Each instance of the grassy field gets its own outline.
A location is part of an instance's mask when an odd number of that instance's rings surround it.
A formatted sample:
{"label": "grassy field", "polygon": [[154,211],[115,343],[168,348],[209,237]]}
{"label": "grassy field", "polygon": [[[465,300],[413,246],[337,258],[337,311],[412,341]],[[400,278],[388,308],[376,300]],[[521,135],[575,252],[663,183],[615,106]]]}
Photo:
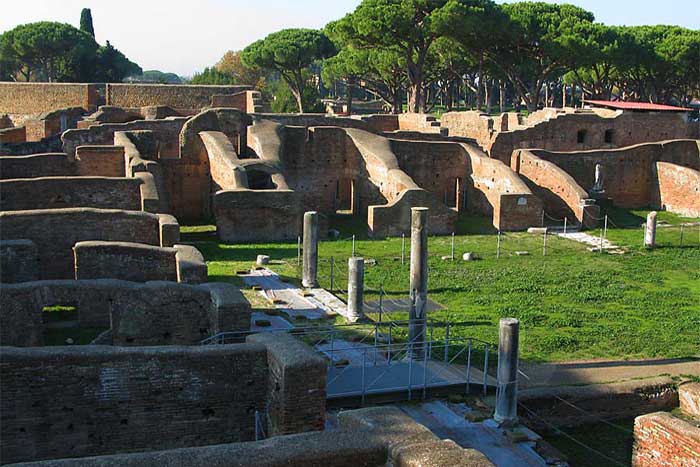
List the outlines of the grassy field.
{"label": "grassy field", "polygon": [[[466,217],[460,220],[455,241],[456,262],[440,259],[451,254],[451,237],[430,237],[429,242],[429,297],[445,308],[429,313],[433,319],[465,323],[461,335],[496,343],[499,317],[514,316],[521,320],[521,354],[524,359],[539,361],[610,358],[629,359],[700,355],[700,226],[684,227],[684,247],[679,247],[680,227],[660,228],[657,237],[661,247],[651,250],[643,249],[641,224],[646,214],[643,210],[611,212],[608,238],[627,250],[623,255],[591,253],[585,245],[547,235],[546,252],[543,235],[509,233],[501,236],[500,256],[496,258],[497,240],[487,219]],[[347,217],[332,217],[328,224],[341,232],[341,239],[320,242],[319,279],[323,287],[330,288],[331,257],[333,262],[333,290],[346,289],[347,259],[352,253],[351,235],[356,234],[355,254],[373,260],[365,271],[366,301],[377,300],[380,287],[389,298],[407,297],[409,277],[407,237],[405,264],[401,262],[402,239],[367,240],[364,226]],[[273,262],[272,269],[296,282],[299,277],[296,243],[228,245],[217,243],[214,226],[182,226],[182,240],[196,245],[208,260],[210,280],[240,283],[234,271],[250,268],[257,254],[269,254]],[[660,220],[671,225],[689,220],[661,212]],[[481,259],[471,262],[460,261],[463,252],[473,252]],[[390,314],[384,318],[407,319],[407,312]]]}

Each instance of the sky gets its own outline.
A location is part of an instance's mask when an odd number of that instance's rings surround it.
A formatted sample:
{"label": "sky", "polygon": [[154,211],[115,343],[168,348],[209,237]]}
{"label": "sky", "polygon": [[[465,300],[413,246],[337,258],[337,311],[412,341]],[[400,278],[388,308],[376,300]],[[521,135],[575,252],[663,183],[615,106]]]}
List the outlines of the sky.
{"label": "sky", "polygon": [[[355,8],[361,0],[86,0],[19,0],[2,9],[0,16],[0,32],[11,29],[20,24],[42,20],[66,22],[78,27],[81,9],[85,7],[91,8],[97,42],[103,44],[107,40],[145,70],[154,69],[189,76],[215,63],[228,50],[238,50],[276,30],[292,27],[320,28],[330,21],[341,17]],[[700,30],[700,7],[697,0],[559,0],[546,0],[552,3],[573,3],[594,13],[597,21],[613,25],[672,24]]]}

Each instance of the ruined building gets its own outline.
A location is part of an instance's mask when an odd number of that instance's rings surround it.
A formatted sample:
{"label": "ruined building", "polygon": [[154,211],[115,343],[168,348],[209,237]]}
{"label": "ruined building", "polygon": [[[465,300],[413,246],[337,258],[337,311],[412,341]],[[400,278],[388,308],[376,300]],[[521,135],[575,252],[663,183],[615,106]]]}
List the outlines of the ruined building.
{"label": "ruined building", "polygon": [[[336,430],[325,431],[326,362],[292,336],[251,335],[245,342],[212,346],[196,345],[223,331],[249,331],[252,308],[236,286],[208,281],[207,265],[198,249],[180,242],[179,222],[215,222],[220,240],[233,243],[296,239],[301,233],[303,212],[318,211],[323,229],[328,214],[345,213],[365,219],[369,235],[378,238],[410,232],[412,208],[427,208],[427,226],[433,234],[451,234],[461,212],[489,215],[496,230],[522,230],[541,223],[544,211],[587,227],[594,226],[602,201],[625,207],[655,206],[690,216],[700,216],[700,156],[698,126],[680,114],[542,110],[523,121],[510,114],[489,118],[471,113],[446,114],[441,122],[424,115],[367,115],[355,118],[308,114],[282,115],[263,113],[258,92],[243,86],[0,83],[0,321],[3,463],[25,462],[54,466],[52,459],[73,458],[60,465],[160,465],[185,459],[194,464],[215,464],[223,460],[242,459],[244,465],[410,466],[422,459],[434,466],[491,466],[482,454],[436,438],[430,431],[393,409],[366,409],[341,413]],[[102,331],[90,345],[46,347],[45,331],[53,325],[45,312],[52,307],[69,307],[75,315],[69,326]],[[255,442],[259,428],[273,438]]]}

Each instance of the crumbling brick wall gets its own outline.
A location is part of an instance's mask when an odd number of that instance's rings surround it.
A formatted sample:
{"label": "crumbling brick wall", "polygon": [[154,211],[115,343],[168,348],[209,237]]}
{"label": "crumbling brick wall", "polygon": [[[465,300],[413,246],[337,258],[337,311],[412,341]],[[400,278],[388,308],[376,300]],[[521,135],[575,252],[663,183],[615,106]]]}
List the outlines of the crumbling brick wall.
{"label": "crumbling brick wall", "polygon": [[323,430],[325,422],[326,382],[326,361],[310,348],[290,335],[275,333],[261,333],[248,337],[248,342],[266,345],[269,376],[267,401],[267,409],[269,417],[268,435],[272,436],[309,431]]}
{"label": "crumbling brick wall", "polygon": [[77,166],[62,153],[49,153],[45,154],[36,154],[24,156],[6,156],[0,157],[0,179],[13,179],[39,177],[66,176],[77,175]]}
{"label": "crumbling brick wall", "polygon": [[29,240],[9,240],[7,241],[0,241],[0,283],[11,283],[33,281],[38,279],[38,267],[39,265],[37,249],[35,244]]}
{"label": "crumbling brick wall", "polygon": [[692,423],[665,412],[656,412],[635,418],[634,433],[634,445],[632,467],[700,467],[700,427]]}
{"label": "crumbling brick wall", "polygon": [[174,109],[200,109],[211,106],[213,95],[234,94],[251,89],[248,85],[232,85],[228,86],[210,85],[179,85],[157,84],[135,84],[107,83],[106,88],[106,104],[111,106],[124,107],[168,106]]}
{"label": "crumbling brick wall", "polygon": [[0,238],[7,240],[26,239],[32,240],[38,247],[40,261],[40,279],[67,279],[74,278],[74,261],[72,248],[78,241],[91,240],[134,242],[171,247],[172,243],[161,244],[161,224],[159,216],[144,212],[104,209],[81,208],[69,208],[65,209],[48,209],[25,211],[10,211],[0,212],[1,231]]}
{"label": "crumbling brick wall", "polygon": [[193,345],[217,333],[225,331],[247,331],[250,326],[250,305],[237,288],[228,284],[211,284],[191,285],[160,281],[156,282],[140,283],[109,279],[92,280],[63,280],[27,282],[0,285],[0,344],[25,347],[43,345],[43,308],[58,305],[74,307],[78,315],[77,326],[84,328],[112,328],[112,340],[115,345]]}
{"label": "crumbling brick wall", "polygon": [[68,107],[81,107],[87,111],[92,110],[98,105],[97,90],[97,84],[59,83],[36,83],[0,82],[0,114],[38,114]]}
{"label": "crumbling brick wall", "polygon": [[64,208],[85,207],[110,209],[141,210],[140,179],[132,178],[84,177],[41,177],[37,178],[4,180],[0,181],[0,210],[5,211]]}
{"label": "crumbling brick wall", "polygon": [[263,409],[267,383],[267,356],[264,346],[251,344],[221,346],[120,348],[99,346],[57,347],[41,349],[2,348],[2,365],[0,369],[0,382],[2,390],[0,456],[3,462],[13,462],[184,447],[254,440],[254,411]]}
{"label": "crumbling brick wall", "polygon": [[653,204],[660,208],[680,214],[687,217],[700,217],[700,171],[674,164],[665,162],[657,162],[655,166],[656,181],[658,182],[658,192],[653,195]]}

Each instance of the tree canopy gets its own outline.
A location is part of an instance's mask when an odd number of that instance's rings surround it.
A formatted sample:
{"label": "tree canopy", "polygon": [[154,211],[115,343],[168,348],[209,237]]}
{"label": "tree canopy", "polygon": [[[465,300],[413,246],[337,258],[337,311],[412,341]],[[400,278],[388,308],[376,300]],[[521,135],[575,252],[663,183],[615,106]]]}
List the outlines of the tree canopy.
{"label": "tree canopy", "polygon": [[81,30],[91,35],[94,39],[95,35],[91,11],[89,8],[84,8],[81,12],[80,23],[80,30]]}
{"label": "tree canopy", "polygon": [[304,74],[304,70],[317,60],[328,58],[336,53],[335,47],[326,35],[322,31],[307,29],[285,29],[268,35],[263,39],[253,43],[244,49],[241,55],[242,63],[247,67],[277,72],[288,86],[296,101],[299,112],[304,112],[304,107],[302,97],[307,84]]}
{"label": "tree canopy", "polygon": [[122,81],[127,76],[141,73],[141,67],[130,61],[107,41],[105,46],[100,46],[91,34],[65,23],[49,22],[38,22],[20,25],[0,35],[0,78],[22,81],[83,82],[99,81],[112,82]]}

